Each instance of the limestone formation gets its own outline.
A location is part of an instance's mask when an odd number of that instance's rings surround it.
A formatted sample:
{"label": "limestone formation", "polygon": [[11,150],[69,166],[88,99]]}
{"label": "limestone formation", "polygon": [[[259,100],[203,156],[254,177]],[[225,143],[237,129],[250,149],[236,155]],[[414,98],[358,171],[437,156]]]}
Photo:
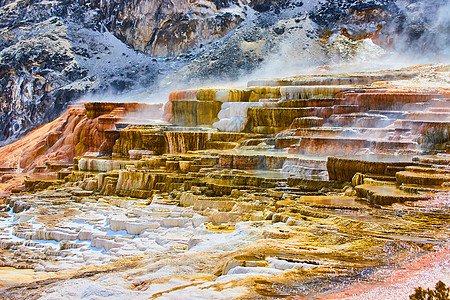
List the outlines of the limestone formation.
{"label": "limestone formation", "polygon": [[[167,122],[150,122],[135,112],[145,109],[162,115],[163,105],[147,105],[134,103],[94,102],[71,106],[60,118],[33,131],[18,141],[0,149],[0,249],[0,271],[11,270],[29,279],[14,277],[7,282],[0,278],[1,292],[10,298],[43,295],[55,298],[66,295],[77,297],[106,295],[110,297],[163,297],[171,299],[206,298],[317,297],[343,289],[350,283],[380,282],[387,266],[396,270],[427,253],[441,251],[448,240],[450,185],[447,103],[448,83],[440,83],[438,88],[427,90],[418,85],[408,70],[392,72],[388,83],[380,84],[374,81],[388,78],[385,72],[296,77],[250,82],[247,87],[192,89],[172,92],[164,109]],[[400,89],[395,85],[401,83],[416,86]],[[22,270],[34,270],[34,276],[26,275]],[[238,117],[240,124],[230,125]],[[422,77],[431,74],[423,70]]]}

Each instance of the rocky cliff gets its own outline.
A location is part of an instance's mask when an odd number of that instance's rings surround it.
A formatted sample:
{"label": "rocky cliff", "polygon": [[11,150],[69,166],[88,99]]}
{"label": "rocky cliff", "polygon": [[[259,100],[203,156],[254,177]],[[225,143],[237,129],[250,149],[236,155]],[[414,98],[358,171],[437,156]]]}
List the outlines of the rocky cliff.
{"label": "rocky cliff", "polygon": [[360,1],[339,1],[239,0],[191,1],[180,0],[164,1],[135,0],[131,1],[76,1],[5,0],[0,3],[0,139],[3,144],[16,138],[35,126],[52,120],[60,114],[66,105],[89,93],[101,93],[107,91],[118,93],[144,87],[153,90],[157,87],[183,83],[192,85],[193,80],[203,83],[221,79],[235,80],[260,68],[262,74],[270,74],[325,62],[351,59],[362,50],[370,58],[397,49],[401,51],[419,49],[421,54],[428,53],[435,57],[446,54],[449,36],[447,12],[449,6],[447,1],[404,1],[382,0]]}

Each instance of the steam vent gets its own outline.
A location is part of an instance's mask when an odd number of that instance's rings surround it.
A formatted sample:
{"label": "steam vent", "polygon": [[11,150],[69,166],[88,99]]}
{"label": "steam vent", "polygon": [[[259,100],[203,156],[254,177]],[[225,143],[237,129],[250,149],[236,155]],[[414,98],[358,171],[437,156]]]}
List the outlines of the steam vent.
{"label": "steam vent", "polygon": [[78,1],[0,0],[0,299],[90,299],[94,300],[153,299],[377,299],[409,300],[417,288],[433,289],[439,281],[450,287],[450,124],[449,1],[287,1],[283,0],[149,1]]}

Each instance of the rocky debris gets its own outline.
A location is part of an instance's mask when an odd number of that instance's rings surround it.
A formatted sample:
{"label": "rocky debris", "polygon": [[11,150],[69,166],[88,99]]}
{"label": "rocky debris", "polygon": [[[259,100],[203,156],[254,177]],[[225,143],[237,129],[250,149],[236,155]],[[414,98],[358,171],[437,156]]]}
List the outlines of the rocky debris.
{"label": "rocky debris", "polygon": [[258,70],[259,74],[275,74],[283,71],[279,68],[286,68],[283,62],[290,59],[293,63],[285,72],[296,69],[305,64],[313,65],[321,63],[324,59],[324,52],[319,42],[312,22],[303,16],[297,20],[281,15],[259,15],[257,19],[244,21],[240,27],[236,28],[230,36],[181,69],[175,74],[165,79],[162,84],[168,84],[168,82],[187,81],[196,83],[213,82],[219,80],[231,81]]}
{"label": "rocky debris", "polygon": [[[397,8],[394,1],[386,0],[375,0],[371,1],[327,1],[323,2],[319,8],[315,11],[310,14],[312,18],[317,24],[327,26],[333,25],[340,21],[347,21],[348,16],[356,13],[360,13],[373,10],[380,9],[387,9],[387,12],[395,12],[396,8]],[[349,21],[348,23],[353,24]]]}

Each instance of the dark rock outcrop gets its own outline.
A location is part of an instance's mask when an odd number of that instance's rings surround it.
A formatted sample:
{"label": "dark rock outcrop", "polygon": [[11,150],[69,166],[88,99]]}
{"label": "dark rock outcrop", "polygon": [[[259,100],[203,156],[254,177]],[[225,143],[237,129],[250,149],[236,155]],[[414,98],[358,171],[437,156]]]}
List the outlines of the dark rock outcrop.
{"label": "dark rock outcrop", "polygon": [[93,1],[93,7],[98,8],[99,18],[107,28],[114,32],[117,37],[135,49],[148,54],[158,56],[174,56],[200,46],[214,41],[222,37],[237,26],[243,20],[239,15],[227,12],[223,13],[219,12],[217,7],[226,8],[231,4],[227,1],[217,1],[217,3],[205,1],[151,1],[145,0],[143,1]]}
{"label": "dark rock outcrop", "polygon": [[73,4],[61,2],[59,6],[54,3],[15,1],[0,8],[0,88],[0,143],[13,140],[37,125],[53,120],[63,112],[67,104],[75,101],[87,93],[111,89],[118,91],[138,87],[152,82],[160,69],[150,58],[129,49],[110,33],[103,33],[93,30],[86,18],[73,10]]}
{"label": "dark rock outcrop", "polygon": [[[61,87],[73,80],[83,78],[87,72],[78,65],[67,41],[67,37],[60,24],[55,26],[47,32],[32,38],[21,41],[3,50],[0,54],[0,84],[1,96],[0,137],[0,141],[14,136],[36,124],[53,119],[60,110],[55,108],[59,101],[52,99],[56,94],[55,88]],[[65,103],[67,97],[61,91],[58,98]]]}

